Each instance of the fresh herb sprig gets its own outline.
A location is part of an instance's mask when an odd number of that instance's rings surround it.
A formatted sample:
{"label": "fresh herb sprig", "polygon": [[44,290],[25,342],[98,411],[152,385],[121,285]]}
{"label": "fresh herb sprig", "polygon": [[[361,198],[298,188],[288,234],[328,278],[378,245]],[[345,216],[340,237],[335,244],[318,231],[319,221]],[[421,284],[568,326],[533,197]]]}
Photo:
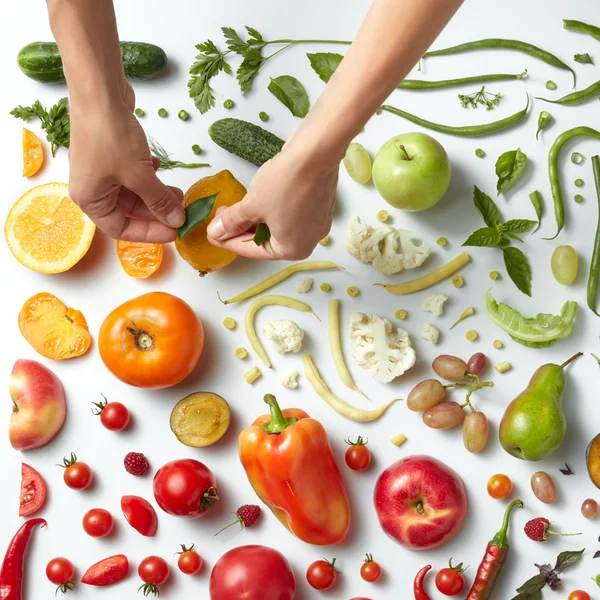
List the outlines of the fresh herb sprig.
{"label": "fresh herb sprig", "polygon": [[466,246],[487,247],[495,247],[502,250],[507,273],[518,289],[527,295],[531,297],[531,289],[532,271],[526,255],[518,248],[510,246],[512,240],[522,242],[520,235],[529,232],[538,222],[525,219],[515,219],[504,222],[497,206],[490,197],[475,186],[474,191],[474,204],[487,226],[474,231],[462,245]]}
{"label": "fresh herb sprig", "polygon": [[191,168],[208,167],[211,165],[207,163],[185,163],[181,161],[171,160],[170,155],[164,148],[164,147],[151,137],[148,137],[148,143],[152,157],[157,158],[160,162],[159,168],[156,170],[171,170],[177,168]]}
{"label": "fresh herb sprig", "polygon": [[[191,77],[188,82],[189,94],[200,112],[205,113],[215,105],[214,91],[211,85],[211,79],[221,72],[232,75],[233,69],[226,59],[232,54],[242,56],[242,61],[236,72],[236,78],[243,94],[249,92],[258,73],[265,63],[278,54],[295,45],[305,43],[325,43],[349,45],[351,41],[343,40],[299,39],[285,39],[265,40],[261,34],[254,28],[246,26],[247,39],[243,39],[234,28],[224,26],[222,30],[227,48],[226,50],[220,50],[213,41],[209,40],[196,45],[198,53],[189,71]],[[270,54],[264,55],[263,50],[268,46],[282,46]]]}
{"label": "fresh herb sprig", "polygon": [[582,53],[578,54],[574,54],[574,61],[581,64],[592,64],[593,66],[594,62],[593,57],[588,53]]}
{"label": "fresh herb sprig", "polygon": [[458,94],[459,99],[463,108],[477,108],[479,104],[485,106],[488,111],[494,110],[499,103],[502,97],[501,93],[496,94],[485,91],[485,84],[479,91],[469,95],[462,94]]}
{"label": "fresh herb sprig", "polygon": [[46,139],[51,145],[51,151],[53,158],[59,147],[69,148],[70,138],[70,120],[68,104],[68,98],[61,99],[47,111],[38,100],[32,106],[17,106],[9,113],[14,117],[22,119],[26,121],[36,117],[41,121],[41,126],[46,133]]}

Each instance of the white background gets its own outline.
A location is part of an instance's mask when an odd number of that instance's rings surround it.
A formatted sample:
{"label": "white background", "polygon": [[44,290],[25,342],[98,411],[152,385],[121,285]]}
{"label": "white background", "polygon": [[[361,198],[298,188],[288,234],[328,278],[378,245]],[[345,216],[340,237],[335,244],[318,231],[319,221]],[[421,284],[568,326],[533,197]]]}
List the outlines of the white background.
{"label": "white background", "polygon": [[[561,107],[534,101],[528,119],[512,130],[482,139],[461,139],[435,133],[452,158],[453,179],[445,199],[427,213],[403,214],[388,207],[373,188],[355,185],[342,170],[331,246],[316,248],[313,257],[338,260],[346,272],[317,274],[315,290],[304,298],[324,320],[328,296],[317,288],[327,280],[342,303],[344,323],[354,310],[372,311],[389,318],[398,307],[411,312],[405,325],[418,352],[418,363],[407,375],[388,385],[376,383],[349,358],[354,378],[376,404],[407,394],[415,383],[433,374],[428,365],[440,351],[468,357],[477,350],[488,354],[492,363],[509,360],[514,368],[504,376],[488,370],[496,388],[480,392],[474,402],[489,415],[493,430],[488,448],[481,455],[469,455],[463,447],[460,430],[445,432],[429,430],[400,403],[379,421],[366,427],[343,419],[318,398],[302,376],[300,390],[288,392],[278,385],[278,375],[293,368],[301,370],[301,355],[280,357],[270,351],[276,367],[250,388],[242,378],[254,359],[242,363],[233,357],[234,347],[248,344],[241,327],[230,333],[220,323],[228,315],[242,322],[246,305],[222,306],[215,293],[230,296],[283,266],[276,264],[253,264],[241,258],[229,268],[202,279],[168,247],[161,272],[147,282],[130,279],[120,269],[113,242],[98,232],[89,253],[74,269],[62,275],[46,276],[26,270],[0,245],[4,292],[0,297],[2,321],[2,378],[6,389],[13,361],[21,357],[38,359],[59,374],[68,394],[69,414],[64,430],[47,448],[18,455],[1,435],[0,546],[4,547],[22,522],[17,516],[21,460],[40,470],[49,485],[49,501],[43,513],[49,528],[35,532],[27,565],[27,598],[53,598],[54,590],[44,577],[45,564],[54,556],[67,555],[76,565],[79,577],[91,563],[114,553],[126,553],[133,571],[127,581],[107,591],[78,586],[77,598],[134,598],[139,582],[135,570],[140,559],[149,554],[163,555],[172,565],[172,579],[163,591],[164,598],[207,598],[210,568],[225,551],[240,544],[259,543],[275,546],[287,556],[296,572],[299,600],[320,597],[304,581],[305,568],[319,556],[336,557],[344,573],[327,596],[344,600],[359,595],[384,600],[412,597],[413,575],[427,562],[441,569],[450,557],[471,565],[466,575],[469,586],[488,542],[499,527],[505,504],[487,496],[486,481],[495,472],[506,472],[515,482],[514,497],[522,497],[527,507],[515,514],[510,534],[512,551],[496,598],[509,599],[517,586],[536,573],[533,563],[551,562],[561,550],[587,548],[583,562],[564,576],[564,590],[544,597],[564,598],[578,586],[600,597],[592,578],[600,569],[592,554],[600,548],[598,522],[584,520],[579,513],[582,500],[600,495],[586,475],[584,454],[587,443],[598,431],[598,367],[589,352],[600,351],[598,320],[585,306],[585,287],[598,214],[589,157],[599,150],[597,142],[581,141],[566,147],[560,162],[568,225],[557,241],[541,241],[555,231],[546,165],[548,148],[558,133],[576,125],[600,126],[597,100],[578,107]],[[301,79],[314,102],[324,86],[311,69],[304,53],[340,49],[323,45],[296,47],[278,56],[260,73],[252,93],[243,100],[232,77],[217,77],[217,108],[201,117],[186,94],[187,70],[195,55],[194,44],[210,38],[223,47],[220,26],[255,26],[269,39],[280,37],[352,38],[369,5],[358,0],[307,1],[293,5],[272,0],[216,2],[118,0],[117,9],[121,39],[153,42],[163,47],[171,59],[170,75],[135,85],[139,106],[147,112],[141,124],[177,158],[192,160],[191,145],[199,142],[212,169],[164,173],[164,180],[185,189],[199,177],[227,168],[248,185],[255,168],[211,144],[206,131],[211,122],[226,115],[256,121],[261,109],[272,115],[267,127],[285,139],[299,123],[266,89],[270,77],[289,73]],[[333,548],[314,548],[292,537],[267,510],[257,528],[213,536],[239,505],[257,501],[237,457],[236,434],[263,411],[262,394],[275,391],[284,406],[301,406],[326,426],[349,492],[354,517],[347,545]],[[17,315],[24,300],[45,290],[84,312],[94,339],[106,314],[123,301],[151,290],[169,291],[188,301],[204,321],[207,343],[199,368],[186,382],[170,390],[154,392],[130,388],[116,380],[102,365],[95,344],[86,357],[57,363],[38,357],[17,330]],[[467,286],[456,291],[447,280],[435,289],[450,296],[444,317],[436,318],[419,310],[423,294],[398,298],[370,285],[383,277],[346,255],[343,245],[347,220],[357,214],[374,224],[377,210],[389,208],[395,226],[412,229],[436,247],[421,275],[457,255],[468,234],[483,225],[471,202],[474,183],[495,197],[494,160],[503,152],[518,146],[530,157],[524,180],[498,201],[505,218],[535,218],[527,193],[538,188],[544,196],[546,213],[540,233],[526,238],[525,251],[534,267],[533,298],[526,298],[507,278],[497,249],[472,249],[473,262],[462,271]],[[469,493],[470,511],[461,534],[446,546],[429,553],[410,553],[382,534],[370,498],[378,474],[398,458],[423,453],[443,459],[463,477]],[[524,39],[544,47],[577,68],[580,89],[598,79],[598,67],[573,64],[573,53],[590,52],[600,64],[600,44],[592,38],[563,31],[561,20],[565,17],[598,22],[597,4],[592,0],[564,3],[557,0],[481,2],[468,1],[435,45],[439,47],[490,36]],[[10,108],[39,99],[48,106],[67,93],[64,86],[46,86],[26,79],[14,62],[19,48],[30,41],[51,39],[43,2],[28,2],[0,20],[0,50],[4,60],[0,114],[3,199],[0,210],[3,220],[13,202],[34,184],[68,180],[67,152],[59,150],[39,175],[30,181],[21,177],[21,123],[8,115]],[[520,53],[496,51],[427,60],[421,77],[436,79],[485,73],[530,71],[527,81],[490,84],[489,89],[505,96],[495,113],[461,109],[456,94],[476,87],[427,93],[395,91],[390,103],[438,122],[458,125],[492,121],[523,108],[526,93],[548,96],[543,84],[550,78],[558,84],[557,96],[571,92],[571,75]],[[123,471],[122,458],[131,450],[145,452],[154,469],[173,458],[192,457],[205,462],[217,475],[222,499],[208,517],[192,523],[160,513],[156,538],[142,538],[120,515],[121,494],[139,494],[152,500],[152,477],[135,478]],[[557,454],[538,464],[523,463],[504,453],[497,440],[497,426],[508,402],[525,387],[534,370],[545,362],[561,362],[580,349],[587,355],[568,368],[565,402],[569,434]],[[482,301],[493,268],[503,275],[493,286],[495,296],[530,315],[540,312],[557,313],[565,299],[575,299],[580,305],[572,337],[547,350],[533,350],[514,344],[484,316]],[[182,446],[169,430],[168,418],[175,401],[199,389],[217,392],[229,400],[234,418],[227,436],[213,447],[196,450]],[[368,406],[362,397],[347,390],[336,377],[328,350],[326,326],[310,316],[272,307],[258,317],[259,327],[272,318],[294,318],[307,330],[307,347],[334,391],[355,405]],[[100,400],[100,393],[125,403],[133,413],[133,426],[126,433],[109,433],[90,412],[90,402]],[[574,286],[563,288],[552,279],[549,256],[559,243],[572,243],[580,256],[580,271]],[[65,487],[57,463],[72,450],[92,467],[97,478],[93,489],[79,493]],[[392,135],[420,129],[391,114],[374,117],[359,139],[373,154]],[[367,472],[355,475],[343,465],[344,437],[367,436],[375,461]],[[107,539],[94,540],[82,532],[81,517],[91,507],[107,507],[117,518],[116,532]],[[547,516],[559,531],[584,531],[580,538],[555,539],[543,545],[528,540],[521,529],[527,520],[537,516]],[[177,573],[173,554],[181,543],[193,543],[207,563],[201,575],[190,578]],[[532,473],[541,468],[555,476],[560,501],[548,508],[535,499],[528,484]],[[374,553],[386,575],[376,586],[362,582],[358,572],[365,552]],[[434,321],[442,331],[442,343],[436,348],[419,338],[424,321]],[[557,118],[536,143],[537,115],[546,108]],[[479,315],[448,333],[448,327],[469,304],[478,307]],[[0,430],[6,431],[11,405],[5,391]],[[408,435],[409,441],[398,450],[388,440],[400,431]],[[575,148],[587,156],[583,166],[572,165],[568,157]],[[359,285],[362,296],[352,300],[344,293],[346,285]],[[293,294],[297,278],[278,286],[276,293]],[[462,336],[470,327],[479,330],[480,340],[471,344]],[[557,471],[566,461],[576,474],[568,479]],[[229,113],[220,107],[226,98],[234,99],[237,107]],[[181,107],[191,112],[186,124],[175,117]],[[445,250],[434,245],[441,234],[451,241]],[[164,105],[171,117],[163,121],[155,113]],[[576,191],[573,180],[583,177],[586,187]],[[577,206],[572,199],[579,190],[586,201]],[[491,347],[497,337],[506,343],[501,351]],[[479,146],[488,153],[484,160],[474,157]],[[414,277],[415,272],[393,277],[394,282]]]}

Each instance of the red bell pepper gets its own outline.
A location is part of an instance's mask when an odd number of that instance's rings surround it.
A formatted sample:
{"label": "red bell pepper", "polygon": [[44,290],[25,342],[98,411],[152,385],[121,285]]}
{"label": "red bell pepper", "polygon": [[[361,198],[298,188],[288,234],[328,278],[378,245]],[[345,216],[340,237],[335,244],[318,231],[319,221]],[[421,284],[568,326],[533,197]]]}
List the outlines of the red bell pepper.
{"label": "red bell pepper", "polygon": [[273,512],[286,528],[303,541],[317,545],[345,543],[350,525],[350,510],[346,491],[324,427],[301,409],[286,409],[282,411],[273,395],[267,394],[264,399],[270,407],[270,415],[263,415],[241,433],[238,441],[240,458],[252,486],[259,497]]}

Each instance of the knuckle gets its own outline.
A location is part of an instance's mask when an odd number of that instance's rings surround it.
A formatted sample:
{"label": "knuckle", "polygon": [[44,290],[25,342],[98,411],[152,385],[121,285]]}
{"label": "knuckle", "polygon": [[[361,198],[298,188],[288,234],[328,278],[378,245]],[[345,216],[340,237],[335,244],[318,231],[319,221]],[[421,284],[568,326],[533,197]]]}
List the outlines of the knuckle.
{"label": "knuckle", "polygon": [[172,201],[172,196],[170,190],[166,187],[162,192],[156,195],[144,200],[151,209],[157,212],[161,212],[166,211],[171,207]]}

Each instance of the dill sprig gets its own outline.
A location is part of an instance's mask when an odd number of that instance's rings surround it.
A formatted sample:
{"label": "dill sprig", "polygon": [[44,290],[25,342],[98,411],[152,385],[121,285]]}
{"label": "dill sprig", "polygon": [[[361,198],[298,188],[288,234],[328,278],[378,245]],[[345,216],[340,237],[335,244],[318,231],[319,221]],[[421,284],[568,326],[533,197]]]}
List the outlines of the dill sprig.
{"label": "dill sprig", "polygon": [[499,103],[502,97],[501,93],[494,94],[485,91],[485,86],[483,86],[479,91],[469,95],[458,94],[459,99],[463,108],[477,108],[479,104],[484,105],[488,111],[493,110]]}
{"label": "dill sprig", "polygon": [[159,159],[160,163],[158,170],[171,170],[177,168],[191,168],[208,167],[211,165],[207,163],[185,163],[181,161],[171,160],[170,155],[164,148],[164,147],[151,137],[149,137],[148,141],[150,152],[152,157]]}

